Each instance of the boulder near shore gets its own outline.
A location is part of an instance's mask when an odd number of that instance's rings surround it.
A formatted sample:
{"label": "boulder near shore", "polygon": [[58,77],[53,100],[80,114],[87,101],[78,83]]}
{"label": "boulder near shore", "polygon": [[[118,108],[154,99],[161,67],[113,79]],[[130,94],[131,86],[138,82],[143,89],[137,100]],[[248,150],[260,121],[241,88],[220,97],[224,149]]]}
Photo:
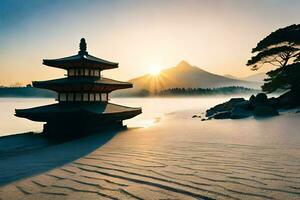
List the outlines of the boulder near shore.
{"label": "boulder near shore", "polygon": [[269,99],[265,93],[259,93],[255,96],[253,95],[247,100],[243,98],[232,98],[228,101],[224,103],[215,106],[211,108],[206,111],[206,115],[207,119],[239,119],[246,118],[252,116],[259,118],[260,117],[271,117],[279,115],[278,109],[286,109],[295,108],[300,106],[300,98],[292,93],[288,92],[276,98],[274,97],[270,98]]}

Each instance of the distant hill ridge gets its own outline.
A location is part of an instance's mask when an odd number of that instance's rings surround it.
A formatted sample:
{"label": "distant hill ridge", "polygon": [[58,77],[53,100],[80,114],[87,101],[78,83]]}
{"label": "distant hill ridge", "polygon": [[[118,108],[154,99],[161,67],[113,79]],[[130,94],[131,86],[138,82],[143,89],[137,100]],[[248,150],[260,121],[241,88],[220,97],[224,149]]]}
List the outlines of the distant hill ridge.
{"label": "distant hill ridge", "polygon": [[248,76],[243,78],[242,80],[248,81],[257,82],[263,83],[265,81],[263,80],[267,78],[267,76],[265,72],[261,72],[263,73],[260,73]]}
{"label": "distant hill ridge", "polygon": [[56,93],[52,91],[43,89],[36,88],[30,87],[0,87],[0,97],[11,97],[34,98],[32,97],[39,98],[54,98],[56,95]]}
{"label": "distant hill ridge", "polygon": [[141,91],[149,91],[150,93],[154,93],[171,88],[215,88],[233,86],[238,86],[250,88],[259,89],[262,83],[240,80],[226,77],[208,72],[202,69],[192,65],[187,62],[183,60],[178,64],[174,67],[168,68],[164,70],[157,76],[155,76],[148,74],[129,80],[129,82],[133,83],[134,87],[130,89],[123,90],[115,93],[117,95],[129,95],[138,93]]}

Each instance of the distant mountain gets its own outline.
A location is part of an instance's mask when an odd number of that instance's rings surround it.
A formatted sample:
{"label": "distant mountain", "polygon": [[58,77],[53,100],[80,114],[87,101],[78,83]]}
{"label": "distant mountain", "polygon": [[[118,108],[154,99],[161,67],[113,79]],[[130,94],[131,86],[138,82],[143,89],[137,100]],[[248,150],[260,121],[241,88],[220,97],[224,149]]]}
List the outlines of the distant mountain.
{"label": "distant mountain", "polygon": [[190,65],[187,61],[181,61],[177,66],[169,68],[164,70],[157,76],[155,76],[148,74],[130,80],[128,81],[134,84],[134,88],[125,90],[115,93],[116,95],[127,96],[138,94],[141,92],[144,93],[148,92],[153,93],[159,92],[159,91],[171,88],[212,88],[232,86],[241,86],[245,87],[258,89],[261,84],[254,82],[239,80],[222,76],[208,72],[195,66]]}
{"label": "distant mountain", "polygon": [[261,72],[263,73],[260,73],[249,76],[242,78],[241,80],[256,82],[258,82],[263,83],[265,78],[267,78],[267,76],[265,72]]}
{"label": "distant mountain", "polygon": [[229,74],[224,74],[223,76],[231,79],[235,79],[239,80],[239,78]]}

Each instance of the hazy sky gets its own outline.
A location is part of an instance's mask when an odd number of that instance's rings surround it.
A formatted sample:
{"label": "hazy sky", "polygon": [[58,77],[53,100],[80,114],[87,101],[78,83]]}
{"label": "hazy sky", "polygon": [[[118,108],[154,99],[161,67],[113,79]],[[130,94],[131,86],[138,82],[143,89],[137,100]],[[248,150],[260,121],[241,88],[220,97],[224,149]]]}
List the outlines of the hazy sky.
{"label": "hazy sky", "polygon": [[126,80],[147,73],[149,66],[158,65],[164,68],[171,67],[183,60],[211,72],[219,74],[230,74],[238,76],[245,76],[252,73],[244,64],[251,55],[251,50],[257,42],[271,32],[281,27],[300,22],[300,1],[266,0],[226,0],[220,1],[182,0],[178,1],[166,0],[124,0],[120,1],[114,0],[109,1],[91,0],[74,1],[62,0],[0,0],[0,85],[9,85],[17,82],[28,83],[32,80],[42,80],[60,77],[64,76],[64,70],[42,66],[42,58],[58,58],[78,53],[78,45],[81,37],[85,37],[88,44],[88,52],[98,57],[112,61],[119,62],[119,69],[104,72],[104,75],[121,80]]}

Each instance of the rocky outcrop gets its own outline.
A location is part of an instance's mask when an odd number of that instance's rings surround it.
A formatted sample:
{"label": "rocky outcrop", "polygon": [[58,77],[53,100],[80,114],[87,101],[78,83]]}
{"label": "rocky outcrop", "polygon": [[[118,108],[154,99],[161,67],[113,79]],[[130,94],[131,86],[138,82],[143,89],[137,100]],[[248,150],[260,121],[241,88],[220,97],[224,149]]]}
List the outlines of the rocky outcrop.
{"label": "rocky outcrop", "polygon": [[226,102],[215,106],[211,108],[206,111],[206,117],[208,117],[208,119],[214,118],[215,119],[239,119],[246,118],[251,116],[260,117],[268,117],[275,116],[279,114],[278,110],[278,99],[274,98],[272,98],[268,99],[267,95],[264,93],[260,93],[255,96],[253,94],[248,101],[243,98],[233,98]]}
{"label": "rocky outcrop", "polygon": [[235,107],[231,110],[231,114],[230,118],[233,119],[239,119],[246,118],[252,116],[252,112],[247,109],[249,108],[245,108],[236,106],[237,107]]}
{"label": "rocky outcrop", "polygon": [[243,98],[233,98],[231,99],[227,102],[217,105],[210,109],[206,111],[206,116],[209,117],[214,115],[220,112],[230,111],[239,103],[241,103],[245,101],[245,99]]}
{"label": "rocky outcrop", "polygon": [[279,115],[278,111],[274,107],[266,105],[259,105],[254,108],[253,115],[257,117],[266,117]]}
{"label": "rocky outcrop", "polygon": [[300,89],[296,90],[297,89],[293,90],[292,92],[292,90],[286,93],[285,93],[277,98],[277,103],[279,108],[285,109],[289,109],[299,107],[300,105]]}
{"label": "rocky outcrop", "polygon": [[213,118],[216,119],[226,119],[230,118],[231,114],[231,111],[221,111],[223,112],[219,112],[213,115]]}

